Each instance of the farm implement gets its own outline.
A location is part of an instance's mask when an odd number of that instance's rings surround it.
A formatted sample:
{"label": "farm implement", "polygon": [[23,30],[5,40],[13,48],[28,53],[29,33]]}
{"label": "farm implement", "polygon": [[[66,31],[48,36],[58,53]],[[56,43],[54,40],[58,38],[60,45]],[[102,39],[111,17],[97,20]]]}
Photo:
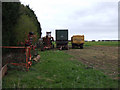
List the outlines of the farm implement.
{"label": "farm implement", "polygon": [[29,32],[28,37],[27,41],[26,39],[24,44],[22,41],[18,46],[0,46],[1,49],[2,47],[2,67],[4,67],[0,70],[3,72],[3,76],[2,74],[3,77],[6,71],[7,71],[7,67],[8,65],[13,66],[15,66],[15,68],[17,68],[16,66],[24,68],[25,68],[25,69],[27,72],[33,63],[33,61],[38,61],[40,59],[40,55],[38,55],[37,50],[37,48],[35,44],[35,39],[33,42],[33,37],[35,37],[32,32]]}
{"label": "farm implement", "polygon": [[[23,47],[9,46],[2,46],[3,53],[2,58],[2,65],[11,64],[12,65],[25,67],[27,70],[28,72],[28,70],[32,64],[31,57],[31,47]],[[6,52],[8,53],[5,53]]]}

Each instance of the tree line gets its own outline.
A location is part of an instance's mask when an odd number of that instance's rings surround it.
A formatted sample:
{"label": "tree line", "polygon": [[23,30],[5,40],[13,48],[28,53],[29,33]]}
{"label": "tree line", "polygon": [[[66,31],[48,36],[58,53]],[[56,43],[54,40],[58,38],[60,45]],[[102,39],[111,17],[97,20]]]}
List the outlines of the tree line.
{"label": "tree line", "polygon": [[18,42],[24,42],[25,40],[26,38],[27,40],[27,34],[30,32],[34,32],[34,34],[36,34],[38,39],[39,38],[41,37],[41,29],[42,31],[40,23],[37,18],[36,14],[34,12],[29,6],[25,6],[23,5],[19,2],[3,2],[2,5],[2,45],[5,46],[10,46],[17,45]]}

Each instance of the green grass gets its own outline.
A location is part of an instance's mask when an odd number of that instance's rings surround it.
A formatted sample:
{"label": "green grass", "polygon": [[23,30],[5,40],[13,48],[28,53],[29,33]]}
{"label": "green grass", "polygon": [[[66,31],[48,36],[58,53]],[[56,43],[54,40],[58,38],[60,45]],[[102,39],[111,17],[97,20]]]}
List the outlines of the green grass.
{"label": "green grass", "polygon": [[32,65],[31,69],[28,72],[15,70],[8,71],[8,73],[3,79],[3,88],[113,88],[117,87],[117,81],[111,79],[107,76],[102,73],[102,72],[92,69],[87,69],[85,68],[86,66],[82,64],[78,61],[74,59],[74,57],[67,54],[61,51],[57,51],[48,51],[40,52],[41,57],[40,62],[36,63],[37,64]]}
{"label": "green grass", "polygon": [[94,42],[88,41],[90,42],[85,42],[84,46],[93,46],[97,45],[110,46],[118,46],[119,43],[116,41],[112,41],[100,42]]}
{"label": "green grass", "polygon": [[[89,42],[84,42],[84,45],[85,47],[90,46],[102,45],[103,46],[116,46],[120,45],[120,42],[114,41],[107,41],[103,42],[102,40],[101,42],[95,41],[97,42],[87,41]],[[68,45],[71,46],[72,46],[71,42],[69,40]],[[53,43],[56,47],[56,43],[54,42]]]}

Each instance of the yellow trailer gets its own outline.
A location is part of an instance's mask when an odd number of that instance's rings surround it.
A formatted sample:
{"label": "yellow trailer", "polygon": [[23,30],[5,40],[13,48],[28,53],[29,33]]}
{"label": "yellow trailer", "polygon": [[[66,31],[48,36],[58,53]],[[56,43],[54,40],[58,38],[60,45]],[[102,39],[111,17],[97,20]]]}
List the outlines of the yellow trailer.
{"label": "yellow trailer", "polygon": [[73,35],[71,38],[72,48],[79,47],[82,49],[83,49],[84,39],[84,35]]}

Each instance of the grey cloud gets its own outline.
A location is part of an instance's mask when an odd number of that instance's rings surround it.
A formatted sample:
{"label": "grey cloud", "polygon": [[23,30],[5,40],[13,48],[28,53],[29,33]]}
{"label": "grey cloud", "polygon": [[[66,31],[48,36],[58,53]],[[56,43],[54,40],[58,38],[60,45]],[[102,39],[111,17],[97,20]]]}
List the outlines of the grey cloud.
{"label": "grey cloud", "polygon": [[57,29],[56,25],[57,27],[58,25],[58,29],[63,28],[68,28],[69,30],[69,40],[71,36],[75,34],[84,34],[86,40],[95,39],[113,39],[117,38],[118,34],[117,24],[118,18],[117,16],[118,12],[117,7],[117,3],[109,2],[101,2],[97,3],[92,3],[92,5],[88,7],[81,7],[77,8],[72,6],[72,3],[69,7],[61,6],[63,7],[54,5],[52,6],[57,8],[52,8],[56,10],[56,9],[60,11],[61,12],[53,13],[47,13],[53,17],[50,19],[41,19],[44,21],[40,21],[45,34],[45,30],[51,30],[52,32],[52,34],[55,38],[55,29]]}
{"label": "grey cloud", "polygon": [[[117,3],[108,2],[105,2],[101,3],[96,3],[90,8],[86,8],[82,10],[80,9],[81,10],[77,10],[71,15],[70,16],[70,20],[71,18],[73,22],[71,26],[71,32],[74,33],[87,33],[91,34],[88,36],[91,37],[90,35],[94,33],[99,36],[99,34],[103,35],[102,34],[106,35],[106,38],[109,34],[107,33],[114,33],[115,31],[115,34],[111,36],[109,38],[111,37],[111,39],[114,35],[114,38],[116,33],[116,37],[117,35],[117,30],[118,32],[117,25],[117,20],[118,22],[117,13]],[[93,16],[91,15],[95,16],[91,19],[86,20],[86,18],[89,16]],[[78,21],[80,23],[77,23]],[[111,11],[113,12],[108,12]],[[74,23],[75,21],[76,23]]]}

